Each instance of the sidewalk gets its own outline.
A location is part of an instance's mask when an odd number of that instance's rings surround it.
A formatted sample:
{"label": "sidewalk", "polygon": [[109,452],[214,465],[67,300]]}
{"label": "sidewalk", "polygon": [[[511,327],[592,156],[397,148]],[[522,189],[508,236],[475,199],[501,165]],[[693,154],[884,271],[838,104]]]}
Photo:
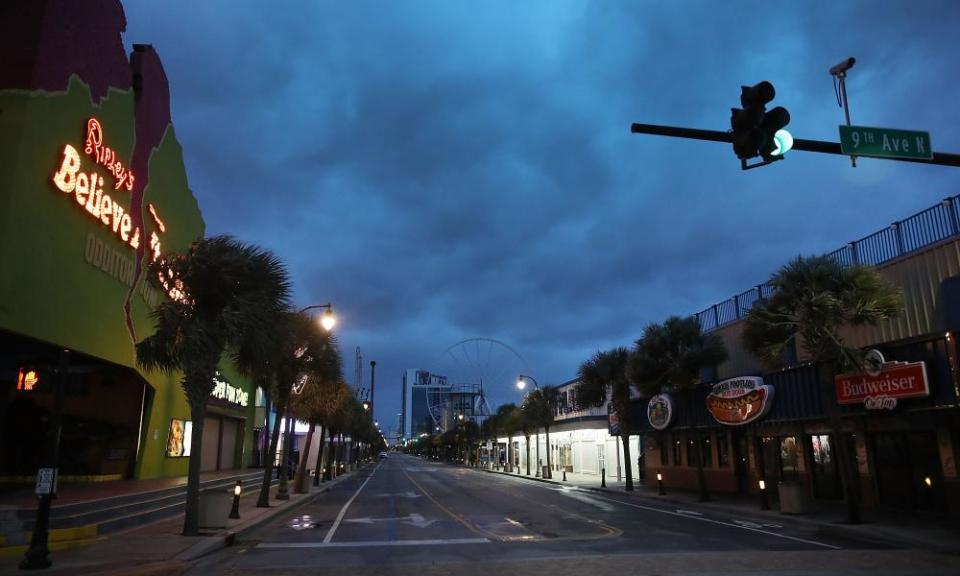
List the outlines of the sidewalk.
{"label": "sidewalk", "polygon": [[[187,485],[187,476],[146,480],[115,480],[99,482],[65,483],[59,485],[55,505],[63,505],[131,494],[147,492]],[[5,505],[27,508],[36,508],[37,502],[34,487],[32,485],[11,489],[5,489],[0,492]],[[251,473],[257,470],[253,468],[243,468],[200,473],[201,482]]]}
{"label": "sidewalk", "polygon": [[776,502],[771,502],[772,510],[760,510],[760,497],[721,493],[711,493],[711,502],[699,502],[697,493],[668,488],[664,496],[659,495],[657,488],[634,482],[635,492],[625,492],[624,482],[616,482],[616,476],[607,478],[606,488],[601,487],[601,478],[596,475],[567,473],[567,482],[562,481],[563,473],[555,471],[551,480],[520,474],[491,470],[482,470],[486,472],[508,475],[534,481],[570,486],[607,493],[623,499],[648,499],[684,507],[697,508],[739,516],[761,518],[768,522],[789,522],[809,527],[814,533],[904,548],[916,548],[960,555],[960,522],[941,515],[905,510],[861,508],[863,523],[855,525],[845,523],[845,509],[842,501],[818,501],[811,503],[811,512],[801,515],[785,515],[776,510]]}
{"label": "sidewalk", "polygon": [[[104,536],[88,547],[51,553],[52,567],[43,571],[44,574],[125,575],[181,574],[191,567],[192,561],[230,545],[238,535],[256,528],[277,516],[308,502],[366,467],[361,466],[355,470],[341,475],[329,482],[321,483],[319,487],[311,486],[308,494],[290,494],[290,501],[280,501],[273,498],[277,487],[271,490],[270,508],[256,508],[259,490],[249,490],[240,497],[240,519],[228,520],[225,529],[204,531],[197,537],[181,536],[184,516],[180,515],[137,528]],[[18,568],[21,557],[0,558],[0,574],[24,574]]]}

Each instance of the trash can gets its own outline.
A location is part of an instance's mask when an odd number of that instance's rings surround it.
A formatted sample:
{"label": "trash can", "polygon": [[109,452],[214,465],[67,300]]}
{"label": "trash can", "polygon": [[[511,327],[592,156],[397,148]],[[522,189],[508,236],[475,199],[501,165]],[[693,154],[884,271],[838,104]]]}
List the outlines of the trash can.
{"label": "trash can", "polygon": [[542,473],[541,477],[547,479],[551,477],[551,472],[549,466],[543,464],[542,469]]}
{"label": "trash can", "polygon": [[198,523],[200,528],[225,528],[232,504],[233,494],[232,490],[217,489],[202,490],[199,496],[199,502]]}
{"label": "trash can", "polygon": [[778,485],[778,490],[780,505],[780,512],[784,514],[803,514],[808,512],[808,507],[805,489],[801,482],[785,481],[781,481]]}

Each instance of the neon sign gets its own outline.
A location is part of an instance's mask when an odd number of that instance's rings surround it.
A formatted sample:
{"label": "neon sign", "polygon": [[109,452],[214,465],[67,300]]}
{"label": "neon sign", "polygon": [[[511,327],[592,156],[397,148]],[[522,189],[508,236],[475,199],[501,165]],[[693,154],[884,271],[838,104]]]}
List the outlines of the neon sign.
{"label": "neon sign", "polygon": [[73,194],[77,203],[84,208],[94,218],[110,229],[125,243],[135,249],[139,247],[140,239],[140,228],[133,226],[130,214],[103,191],[103,177],[94,172],[86,173],[81,171],[82,166],[80,156],[74,147],[68,144],[64,148],[60,167],[54,174],[52,180],[57,189],[67,194]]}
{"label": "neon sign", "polygon": [[32,391],[39,382],[39,378],[35,370],[25,370],[21,367],[18,372],[17,391]]}
{"label": "neon sign", "polygon": [[244,407],[248,407],[249,393],[238,387],[235,387],[224,379],[218,370],[213,378],[214,388],[211,392],[211,397],[223,400]]}
{"label": "neon sign", "polygon": [[[94,171],[84,172],[80,154],[72,145],[65,144],[59,166],[52,178],[53,185],[65,194],[72,194],[79,205],[94,218],[109,229],[123,242],[135,250],[140,246],[140,228],[135,226],[129,213],[103,190],[104,179]],[[98,164],[106,167],[115,179],[114,190],[125,188],[128,192],[134,188],[134,174],[117,159],[117,154],[112,148],[105,146],[102,126],[96,118],[90,118],[87,122],[84,152]],[[164,270],[158,273],[158,281],[173,300],[182,301],[186,299],[183,283],[174,277],[173,271],[164,265]],[[149,257],[152,264],[163,258],[160,236],[152,231],[149,238]],[[166,227],[152,202],[147,208],[161,234],[166,231]]]}
{"label": "neon sign", "polygon": [[99,122],[94,118],[89,118],[87,125],[87,133],[84,152],[94,158],[96,162],[107,168],[115,177],[114,189],[119,190],[124,184],[128,192],[133,189],[134,182],[133,174],[116,159],[116,152],[112,149],[103,145],[103,131]]}

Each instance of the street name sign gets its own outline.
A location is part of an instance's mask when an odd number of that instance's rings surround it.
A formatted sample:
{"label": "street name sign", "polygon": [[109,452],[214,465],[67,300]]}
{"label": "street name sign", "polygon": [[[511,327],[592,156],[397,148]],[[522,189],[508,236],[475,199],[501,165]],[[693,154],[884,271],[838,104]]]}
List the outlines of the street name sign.
{"label": "street name sign", "polygon": [[891,158],[920,159],[932,160],[933,156],[929,132],[858,126],[839,125],[841,150],[843,154],[859,156]]}

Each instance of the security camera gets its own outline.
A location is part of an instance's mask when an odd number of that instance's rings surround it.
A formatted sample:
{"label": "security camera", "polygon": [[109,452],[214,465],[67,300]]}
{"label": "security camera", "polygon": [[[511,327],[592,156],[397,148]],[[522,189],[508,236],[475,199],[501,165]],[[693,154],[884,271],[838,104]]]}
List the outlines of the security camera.
{"label": "security camera", "polygon": [[854,57],[849,57],[851,58],[846,59],[834,66],[829,69],[829,73],[833,76],[838,76],[845,75],[846,72],[853,67],[856,61]]}

